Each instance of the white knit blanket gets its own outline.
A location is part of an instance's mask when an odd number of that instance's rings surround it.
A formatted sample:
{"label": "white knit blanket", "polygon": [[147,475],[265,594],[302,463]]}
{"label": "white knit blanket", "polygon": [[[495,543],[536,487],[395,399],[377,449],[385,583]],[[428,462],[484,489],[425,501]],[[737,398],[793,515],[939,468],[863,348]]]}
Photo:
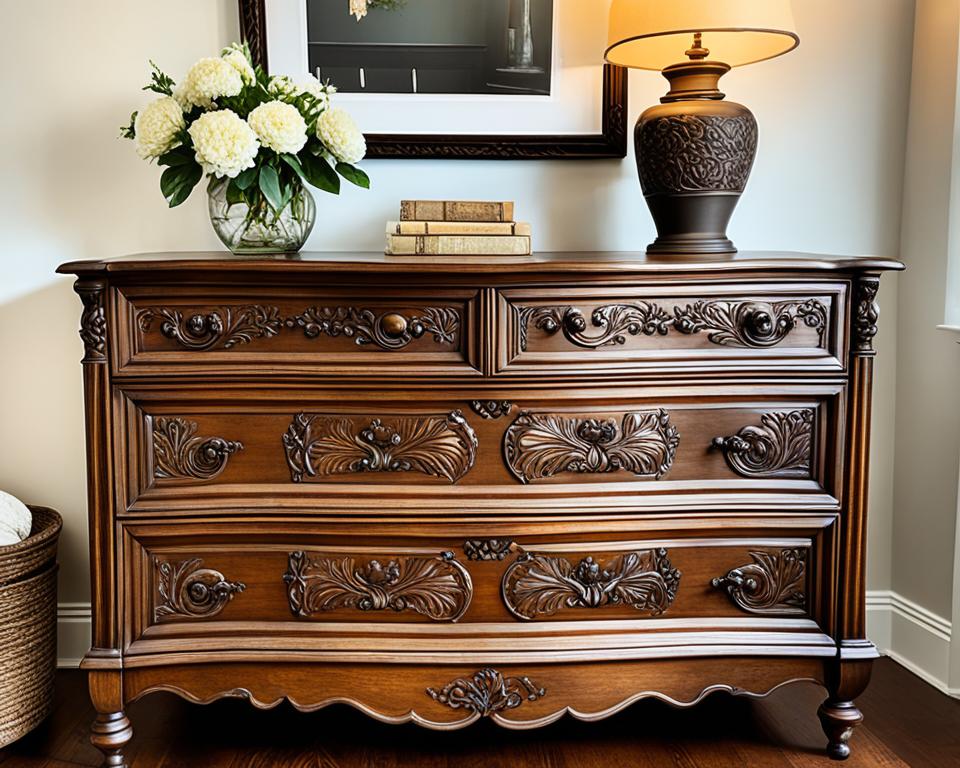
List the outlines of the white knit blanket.
{"label": "white knit blanket", "polygon": [[32,516],[30,510],[17,498],[0,490],[0,547],[18,543],[30,535],[32,524]]}

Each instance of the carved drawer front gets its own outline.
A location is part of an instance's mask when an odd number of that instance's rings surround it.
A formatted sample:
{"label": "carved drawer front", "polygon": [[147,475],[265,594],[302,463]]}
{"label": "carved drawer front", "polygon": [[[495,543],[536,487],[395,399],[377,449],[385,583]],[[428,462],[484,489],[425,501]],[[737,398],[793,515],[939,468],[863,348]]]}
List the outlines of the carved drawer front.
{"label": "carved drawer front", "polygon": [[255,520],[126,523],[123,528],[125,588],[131,613],[129,642],[203,637],[202,645],[221,642],[254,649],[289,648],[292,637],[302,649],[381,649],[385,641],[400,650],[445,651],[518,647],[563,648],[567,631],[589,649],[594,642],[632,642],[626,634],[618,641],[600,639],[612,633],[706,631],[711,628],[741,631],[817,631],[829,624],[829,590],[836,515],[815,518],[732,518],[695,525],[666,521],[633,532],[591,523],[473,526],[463,523],[408,525],[386,522],[370,525],[283,518],[266,525]]}
{"label": "carved drawer front", "polygon": [[314,370],[332,373],[375,373],[389,375],[403,369],[407,375],[473,372],[478,356],[474,341],[478,293],[474,290],[451,290],[434,295],[373,286],[360,290],[302,289],[265,289],[253,295],[239,295],[187,286],[174,294],[142,287],[120,289],[117,302],[118,336],[117,362],[121,373],[163,373],[191,366],[198,370],[248,370],[254,374],[272,370]]}
{"label": "carved drawer front", "polygon": [[334,515],[389,495],[404,498],[400,512],[418,515],[443,506],[453,515],[467,505],[477,514],[501,514],[506,503],[513,514],[543,514],[547,503],[557,512],[594,505],[631,511],[778,506],[792,510],[836,508],[842,390],[841,386],[798,387],[778,395],[759,396],[750,388],[694,388],[688,393],[658,391],[639,397],[637,390],[587,399],[577,393],[528,393],[517,399],[452,399],[448,393],[412,393],[405,399],[378,397],[374,392],[294,389],[253,396],[241,391],[196,388],[127,390],[120,421],[125,422],[127,478],[121,507],[129,512],[173,510],[204,502],[204,507],[229,513],[242,500],[244,508],[284,507],[309,512],[320,503]]}
{"label": "carved drawer front", "polygon": [[597,289],[564,288],[503,290],[500,295],[498,366],[505,372],[581,373],[585,370],[662,371],[698,369],[708,371],[763,369],[810,371],[839,371],[845,368],[842,319],[848,290],[845,283],[787,284],[758,284],[745,293],[743,283],[674,287],[670,286]]}

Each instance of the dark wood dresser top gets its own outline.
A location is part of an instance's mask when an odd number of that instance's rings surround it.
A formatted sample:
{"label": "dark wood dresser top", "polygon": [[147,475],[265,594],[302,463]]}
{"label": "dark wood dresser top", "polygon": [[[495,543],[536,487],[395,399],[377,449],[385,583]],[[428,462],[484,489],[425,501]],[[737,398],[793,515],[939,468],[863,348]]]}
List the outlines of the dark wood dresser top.
{"label": "dark wood dresser top", "polygon": [[219,272],[297,273],[302,272],[369,272],[380,273],[416,271],[427,274],[455,273],[473,275],[517,273],[527,275],[550,272],[602,274],[646,273],[651,274],[726,273],[865,270],[903,270],[903,264],[894,259],[876,256],[850,256],[771,251],[743,252],[727,256],[677,258],[657,258],[641,252],[567,252],[537,253],[530,257],[397,257],[375,252],[305,252],[292,256],[261,257],[249,258],[218,251],[147,253],[97,260],[67,262],[57,270],[62,274],[93,275],[99,273],[130,273],[160,270],[199,272],[214,269]]}

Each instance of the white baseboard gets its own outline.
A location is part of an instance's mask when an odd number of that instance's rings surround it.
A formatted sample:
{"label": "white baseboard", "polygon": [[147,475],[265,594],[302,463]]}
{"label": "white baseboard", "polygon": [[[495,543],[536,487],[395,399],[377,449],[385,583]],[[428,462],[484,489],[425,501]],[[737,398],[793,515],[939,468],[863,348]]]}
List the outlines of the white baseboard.
{"label": "white baseboard", "polygon": [[[879,590],[867,592],[867,634],[880,651],[944,693],[960,698],[960,689],[951,689],[948,684],[952,629],[951,622],[894,592]],[[58,668],[76,668],[90,646],[91,608],[89,603],[59,603],[58,608]]]}
{"label": "white baseboard", "polygon": [[58,603],[58,650],[57,667],[62,668],[77,668],[82,658],[90,647],[91,627],[91,603]]}
{"label": "white baseboard", "polygon": [[867,634],[882,653],[888,656],[942,692],[955,697],[960,697],[960,690],[949,687],[952,626],[950,621],[930,611],[893,591],[878,590],[867,592]]}

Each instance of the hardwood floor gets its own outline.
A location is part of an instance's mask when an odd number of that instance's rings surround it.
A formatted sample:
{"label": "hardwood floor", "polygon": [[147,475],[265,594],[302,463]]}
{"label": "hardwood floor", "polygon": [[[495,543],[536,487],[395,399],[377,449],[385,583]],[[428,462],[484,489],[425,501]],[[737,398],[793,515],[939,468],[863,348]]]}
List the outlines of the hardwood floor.
{"label": "hardwood floor", "polygon": [[[307,716],[284,705],[270,712],[257,711],[242,701],[225,701],[203,708],[162,693],[148,697],[129,708],[136,733],[127,753],[135,768],[409,768],[640,768],[667,766],[687,768],[739,768],[743,766],[802,768],[832,765],[823,752],[825,741],[815,714],[824,692],[811,684],[785,687],[764,701],[749,701],[717,693],[692,710],[678,710],[654,701],[643,701],[610,720],[592,724],[566,719],[541,731],[513,732],[484,722],[462,732],[444,733],[379,724],[348,708],[338,707]],[[960,702],[941,694],[893,662],[885,658],[876,665],[872,684],[858,702],[866,717],[865,725],[856,731],[847,768],[960,766]],[[87,729],[94,715],[87,700],[84,675],[76,671],[59,672],[55,712],[39,730],[0,753],[1,768],[67,768],[99,765],[99,753],[87,742]]]}

